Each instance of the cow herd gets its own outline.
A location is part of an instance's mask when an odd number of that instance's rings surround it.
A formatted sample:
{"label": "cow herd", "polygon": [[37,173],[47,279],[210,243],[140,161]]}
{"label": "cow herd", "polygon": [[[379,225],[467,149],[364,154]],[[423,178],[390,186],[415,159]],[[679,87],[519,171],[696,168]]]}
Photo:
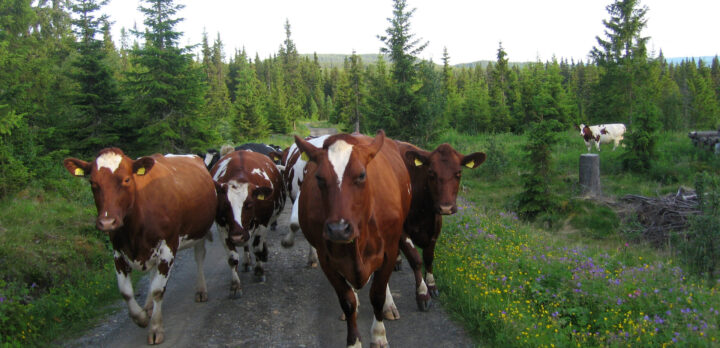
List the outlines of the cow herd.
{"label": "cow herd", "polygon": [[[165,289],[177,252],[192,245],[198,270],[195,300],[204,303],[208,298],[203,269],[206,239],[212,241],[211,229],[216,229],[226,250],[231,276],[231,296],[242,291],[237,268],[253,269],[256,281],[265,281],[263,264],[268,261],[268,248],[265,238],[285,207],[287,196],[292,204],[289,231],[282,240],[283,247],[293,246],[295,233],[300,229],[310,245],[308,266],[319,265],[336,292],[347,326],[347,347],[361,347],[360,335],[357,328],[358,290],[370,282],[370,299],[374,315],[370,340],[373,347],[388,347],[383,320],[400,318],[387,283],[400,262],[400,251],[404,254],[414,274],[418,309],[427,311],[438,293],[433,272],[434,247],[442,228],[442,217],[457,212],[456,200],[463,168],[475,169],[485,161],[486,155],[480,152],[463,155],[448,144],[442,144],[432,151],[386,137],[382,130],[374,137],[352,134],[302,138],[296,136],[294,145],[284,149],[263,144],[250,144],[197,155],[152,155],[133,160],[117,148],[104,148],[90,163],[74,158],[64,159],[64,166],[72,175],[89,179],[97,210],[96,228],[108,233],[113,249],[118,286],[133,321],[141,327],[149,326],[148,344],[163,343],[162,303]],[[136,301],[130,276],[133,270],[150,271],[150,290],[142,308]],[[597,130],[584,126],[580,130],[586,141],[605,142],[603,135],[622,139],[623,125],[606,125]],[[416,245],[422,248],[422,260],[416,249]]]}

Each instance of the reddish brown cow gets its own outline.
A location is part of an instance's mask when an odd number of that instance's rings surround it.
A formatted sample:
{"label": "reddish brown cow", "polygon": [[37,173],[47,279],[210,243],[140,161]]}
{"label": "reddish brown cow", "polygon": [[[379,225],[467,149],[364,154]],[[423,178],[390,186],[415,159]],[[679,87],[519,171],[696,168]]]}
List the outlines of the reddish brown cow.
{"label": "reddish brown cow", "polygon": [[[399,148],[410,176],[412,189],[412,201],[410,211],[404,225],[404,237],[401,241],[400,248],[407,259],[415,274],[416,286],[416,301],[420,309],[424,311],[428,310],[430,305],[430,296],[437,297],[438,293],[433,274],[434,249],[442,228],[442,216],[456,213],[457,209],[456,200],[463,167],[473,169],[483,163],[486,157],[485,153],[477,152],[464,156],[447,144],[440,145],[432,152],[425,151],[409,143],[397,142]],[[423,248],[423,260],[422,264],[413,243]],[[423,262],[426,272],[426,276],[424,281],[421,272]]]}
{"label": "reddish brown cow", "polygon": [[248,248],[248,242],[252,240],[252,247],[256,258],[255,275],[257,281],[264,281],[265,277],[262,262],[267,262],[268,251],[265,239],[265,234],[268,226],[272,225],[277,219],[284,206],[286,196],[280,171],[270,158],[258,152],[239,150],[226,155],[210,170],[218,193],[218,211],[216,220],[221,236],[225,242],[232,277],[231,290],[234,294],[241,290],[240,279],[237,272],[239,257],[236,246],[245,246],[244,261],[245,269],[249,268],[251,255]]}
{"label": "reddish brown cow", "polygon": [[[64,159],[64,166],[74,176],[88,176],[98,213],[96,224],[98,229],[108,233],[114,250],[114,257],[119,289],[128,306],[130,316],[137,325],[145,327],[149,324],[148,344],[158,344],[164,341],[161,306],[166,285],[177,250],[194,245],[198,273],[196,302],[207,302],[207,291],[203,270],[205,251],[204,240],[216,214],[217,200],[213,182],[201,159],[195,155],[179,156],[158,154],[133,160],[116,147],[101,150],[92,163],[73,158]],[[135,299],[130,273],[133,269],[152,272],[150,287],[144,307],[140,307]]]}
{"label": "reddish brown cow", "polygon": [[398,253],[398,247],[404,221],[410,206],[410,184],[408,175],[395,143],[385,138],[384,132],[380,131],[375,138],[359,135],[340,134],[329,137],[320,149],[296,136],[295,141],[301,151],[307,154],[309,158],[299,200],[299,220],[302,231],[309,243],[316,248],[321,268],[335,290],[347,321],[347,346],[360,346],[360,337],[357,327],[357,296],[355,291],[363,286],[373,277],[370,292],[370,300],[375,314],[371,332],[371,346],[386,347],[387,343],[383,318],[395,319],[399,317],[387,285]]}

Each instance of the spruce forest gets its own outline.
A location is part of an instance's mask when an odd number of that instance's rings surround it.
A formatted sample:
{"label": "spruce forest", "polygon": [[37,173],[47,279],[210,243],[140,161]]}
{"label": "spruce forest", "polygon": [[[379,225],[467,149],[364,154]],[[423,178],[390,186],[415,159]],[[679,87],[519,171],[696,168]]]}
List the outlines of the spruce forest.
{"label": "spruce forest", "polygon": [[[35,181],[66,175],[59,164],[64,156],[89,157],[104,147],[117,146],[134,156],[158,152],[186,153],[293,131],[300,121],[317,120],[342,125],[344,131],[371,133],[383,128],[389,136],[424,145],[449,128],[465,134],[513,132],[521,135],[535,123],[555,119],[566,130],[580,124],[619,122],[629,124],[628,144],[647,144],[658,130],[716,129],[720,116],[720,63],[716,55],[710,64],[692,59],[670,64],[661,53],[648,53],[642,31],[647,21],[647,9],[630,0],[609,4],[606,36],[599,36],[587,62],[557,59],[510,65],[512,54],[498,44],[496,60],[486,65],[452,65],[452,52],[446,51],[440,63],[415,58],[426,44],[409,32],[412,11],[404,1],[394,1],[394,9],[404,14],[377,38],[386,45],[372,62],[366,62],[355,52],[349,53],[341,67],[321,64],[323,56],[300,54],[314,49],[294,45],[290,21],[285,24],[286,37],[276,54],[266,58],[243,51],[227,52],[220,32],[214,38],[206,34],[196,48],[179,46],[183,33],[175,30],[182,5],[173,0],[144,0],[141,5],[146,30],[123,29],[120,38],[111,37],[111,25],[103,14],[103,0],[14,0],[0,3],[0,198]],[[636,156],[652,156],[652,148],[643,148]]]}

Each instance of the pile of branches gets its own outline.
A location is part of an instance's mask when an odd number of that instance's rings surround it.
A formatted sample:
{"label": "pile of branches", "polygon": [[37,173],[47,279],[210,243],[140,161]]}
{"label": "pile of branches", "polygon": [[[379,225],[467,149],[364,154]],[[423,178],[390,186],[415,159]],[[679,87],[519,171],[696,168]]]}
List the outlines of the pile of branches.
{"label": "pile of branches", "polygon": [[632,232],[653,245],[658,247],[667,244],[673,232],[684,231],[688,226],[688,217],[702,213],[698,206],[698,199],[695,191],[681,188],[676,193],[654,198],[637,195],[626,195],[621,198],[621,201],[633,207],[632,211],[636,213],[637,221],[639,224],[638,228]]}

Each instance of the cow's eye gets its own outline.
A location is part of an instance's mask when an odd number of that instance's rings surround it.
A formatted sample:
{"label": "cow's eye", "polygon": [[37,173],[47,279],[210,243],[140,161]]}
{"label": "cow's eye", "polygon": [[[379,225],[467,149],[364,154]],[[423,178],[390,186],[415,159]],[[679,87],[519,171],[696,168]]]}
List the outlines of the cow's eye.
{"label": "cow's eye", "polygon": [[124,180],[124,183],[130,183],[131,178],[130,177],[126,177]]}
{"label": "cow's eye", "polygon": [[358,184],[364,183],[366,178],[366,172],[364,171],[360,173],[357,178],[356,181]]}

